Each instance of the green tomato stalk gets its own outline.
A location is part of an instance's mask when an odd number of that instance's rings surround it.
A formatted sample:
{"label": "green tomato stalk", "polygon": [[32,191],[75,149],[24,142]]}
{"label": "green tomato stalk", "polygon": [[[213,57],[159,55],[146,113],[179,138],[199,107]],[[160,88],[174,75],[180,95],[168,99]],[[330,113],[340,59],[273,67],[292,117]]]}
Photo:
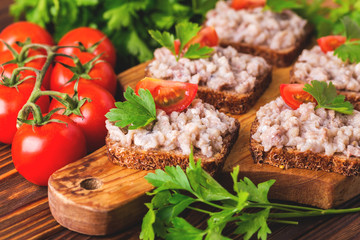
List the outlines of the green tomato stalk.
{"label": "green tomato stalk", "polygon": [[[41,86],[46,73],[53,61],[56,56],[62,56],[71,58],[73,57],[63,54],[56,53],[57,50],[61,48],[72,47],[77,47],[75,46],[49,46],[41,44],[25,44],[19,54],[15,55],[18,59],[24,59],[29,49],[36,49],[41,48],[46,50],[47,54],[45,64],[41,70],[29,67],[22,67],[16,68],[13,72],[11,77],[8,83],[11,86],[15,86],[20,83],[18,83],[18,76],[21,71],[25,70],[29,70],[35,72],[36,76],[36,81],[32,92],[28,100],[19,112],[18,115],[17,127],[20,127],[22,123],[26,122],[27,123],[39,125],[43,125],[50,121],[50,116],[59,109],[55,111],[50,112],[49,115],[44,118],[42,115],[41,110],[35,103],[40,97],[45,95],[54,97],[58,99],[61,99],[68,104],[66,105],[71,109],[75,109],[78,105],[78,101],[67,94],[54,91],[42,91]],[[27,120],[30,112],[32,112],[35,120]],[[11,50],[11,47],[8,48]]]}

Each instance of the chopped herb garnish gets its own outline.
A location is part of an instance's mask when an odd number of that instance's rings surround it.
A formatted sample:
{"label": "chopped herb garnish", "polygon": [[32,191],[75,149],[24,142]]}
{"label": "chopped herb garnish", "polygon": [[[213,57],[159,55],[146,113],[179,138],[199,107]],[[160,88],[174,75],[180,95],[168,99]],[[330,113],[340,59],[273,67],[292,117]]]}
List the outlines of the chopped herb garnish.
{"label": "chopped herb garnish", "polygon": [[139,128],[143,127],[156,120],[156,109],[154,100],[149,90],[139,88],[139,96],[135,94],[134,90],[129,86],[124,94],[124,96],[127,101],[115,103],[116,108],[111,109],[106,115],[109,121],[114,122],[116,126],[123,128],[127,126],[130,130]]}
{"label": "chopped herb garnish", "polygon": [[360,61],[360,27],[357,23],[346,16],[342,20],[345,30],[346,42],[337,48],[335,49],[334,54],[335,55],[345,62],[348,61],[351,63],[359,63]]}
{"label": "chopped herb garnish", "polygon": [[338,95],[335,86],[330,81],[328,85],[326,82],[314,80],[311,84],[306,84],[303,90],[307,92],[313,96],[317,102],[316,108],[322,108],[329,109],[345,114],[352,114],[354,109],[353,105],[349,102],[345,100],[345,95]]}
{"label": "chopped herb garnish", "polygon": [[282,12],[283,10],[292,9],[298,9],[303,8],[303,5],[299,4],[299,1],[295,0],[267,0],[266,3],[265,7],[266,11],[268,9],[274,12]]}
{"label": "chopped herb garnish", "polygon": [[[189,43],[197,34],[200,31],[201,27],[197,24],[189,22],[184,22],[177,24],[175,28],[176,32],[176,37],[172,34],[168,32],[164,32],[149,30],[149,34],[162,46],[168,48],[175,56],[178,61],[183,54],[183,57],[191,59],[208,58],[214,50],[213,48],[206,46],[201,47],[199,43],[191,44],[189,46]],[[175,38],[180,40],[180,46],[178,51],[175,50],[174,43]]]}

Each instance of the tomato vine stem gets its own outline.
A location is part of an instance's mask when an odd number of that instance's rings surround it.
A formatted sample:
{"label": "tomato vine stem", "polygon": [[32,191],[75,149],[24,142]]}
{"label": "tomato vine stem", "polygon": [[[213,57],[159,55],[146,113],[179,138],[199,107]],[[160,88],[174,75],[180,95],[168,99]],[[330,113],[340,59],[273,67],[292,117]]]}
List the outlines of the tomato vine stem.
{"label": "tomato vine stem", "polygon": [[55,56],[63,56],[67,57],[72,58],[71,56],[56,53],[57,49],[69,47],[78,48],[80,46],[51,46],[40,44],[28,44],[24,45],[20,53],[21,56],[25,56],[26,52],[30,49],[36,49],[41,48],[46,50],[47,56],[45,63],[41,70],[29,67],[22,67],[15,69],[11,77],[10,83],[11,82],[15,83],[16,77],[21,71],[25,70],[29,70],[34,71],[36,75],[36,79],[34,87],[27,102],[24,105],[18,114],[17,121],[17,127],[20,127],[23,122],[28,118],[30,111],[33,113],[34,119],[35,124],[41,124],[43,121],[41,110],[35,103],[40,97],[45,95],[52,96],[57,96],[69,102],[70,106],[75,106],[77,105],[76,101],[71,98],[68,94],[62,93],[55,91],[42,91],[41,86],[46,73],[48,69],[54,60]]}

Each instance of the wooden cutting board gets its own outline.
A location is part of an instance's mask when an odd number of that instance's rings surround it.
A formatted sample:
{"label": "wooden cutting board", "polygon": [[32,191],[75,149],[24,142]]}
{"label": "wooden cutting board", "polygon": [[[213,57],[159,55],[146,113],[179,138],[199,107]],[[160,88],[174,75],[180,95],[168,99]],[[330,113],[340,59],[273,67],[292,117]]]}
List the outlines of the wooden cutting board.
{"label": "wooden cutting board", "polygon": [[[107,158],[105,146],[94,153],[55,172],[49,180],[48,194],[50,209],[54,217],[61,225],[75,231],[91,235],[103,235],[112,233],[128,227],[135,222],[140,222],[146,210],[144,202],[149,201],[145,193],[153,188],[143,177],[149,172],[123,168],[112,164]],[[346,177],[339,174],[299,169],[293,169],[285,170],[267,165],[254,164],[249,151],[250,126],[259,107],[279,96],[279,84],[288,83],[290,67],[273,70],[273,80],[270,86],[252,109],[247,114],[236,116],[241,124],[239,137],[226,161],[223,171],[217,178],[221,183],[231,186],[231,180],[229,174],[234,166],[240,165],[240,177],[246,176],[256,183],[262,182],[271,179],[275,179],[276,183],[271,189],[269,195],[270,199],[276,199],[296,202],[324,208],[331,208],[352,198],[360,193],[360,177]],[[128,86],[134,87],[136,83],[144,77],[144,70],[146,63],[130,69],[119,75],[120,88],[124,89]]]}

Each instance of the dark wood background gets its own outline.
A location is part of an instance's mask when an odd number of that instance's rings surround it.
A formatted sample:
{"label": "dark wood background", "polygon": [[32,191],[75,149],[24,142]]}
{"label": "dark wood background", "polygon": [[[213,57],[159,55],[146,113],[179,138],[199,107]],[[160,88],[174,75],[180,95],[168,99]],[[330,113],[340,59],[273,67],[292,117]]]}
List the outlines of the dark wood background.
{"label": "dark wood background", "polygon": [[[47,192],[47,188],[34,185],[24,179],[14,168],[11,157],[10,146],[6,145],[0,143],[0,239],[138,239],[140,231],[141,218],[134,227],[110,236],[100,237],[89,236],[76,233],[68,230],[59,225],[52,216],[48,207]],[[322,217],[303,219],[299,219],[300,224],[296,226],[284,225],[270,222],[269,226],[272,232],[268,239],[284,240],[295,239],[360,239],[360,213],[336,216]],[[13,21],[9,15],[8,7],[12,1],[10,0],[1,0],[0,9],[0,30]],[[200,214],[189,212],[186,217],[194,226],[199,227],[206,225],[206,219]],[[360,207],[360,197],[358,196],[340,207],[340,208],[355,207]],[[228,236],[234,239],[242,239],[241,236],[230,235],[236,226],[230,226],[225,229],[224,233]]]}

